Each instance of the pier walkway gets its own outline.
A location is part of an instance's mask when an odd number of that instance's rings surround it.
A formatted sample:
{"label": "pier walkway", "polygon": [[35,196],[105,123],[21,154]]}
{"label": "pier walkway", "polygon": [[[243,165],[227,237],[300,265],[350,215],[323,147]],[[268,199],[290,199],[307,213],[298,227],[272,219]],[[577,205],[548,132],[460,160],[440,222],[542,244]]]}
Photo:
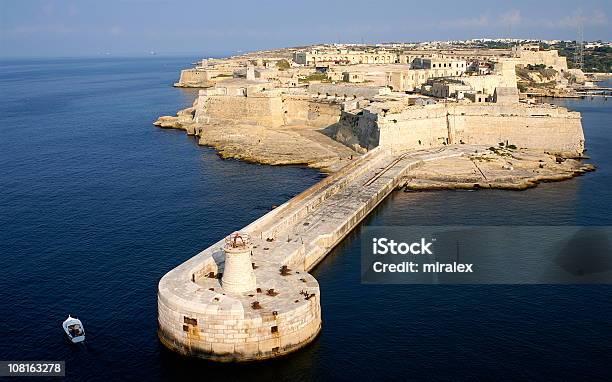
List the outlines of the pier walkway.
{"label": "pier walkway", "polygon": [[354,160],[340,170],[240,230],[249,235],[252,243],[251,259],[257,285],[256,290],[240,294],[225,293],[222,281],[225,257],[223,239],[166,274],[159,283],[158,302],[159,338],[166,346],[184,354],[222,361],[239,361],[270,358],[295,350],[311,341],[321,329],[321,318],[318,282],[307,272],[317,264],[364,218],[390,193],[399,186],[406,173],[425,162],[462,155],[475,150],[474,146],[460,145],[401,153],[377,148]]}

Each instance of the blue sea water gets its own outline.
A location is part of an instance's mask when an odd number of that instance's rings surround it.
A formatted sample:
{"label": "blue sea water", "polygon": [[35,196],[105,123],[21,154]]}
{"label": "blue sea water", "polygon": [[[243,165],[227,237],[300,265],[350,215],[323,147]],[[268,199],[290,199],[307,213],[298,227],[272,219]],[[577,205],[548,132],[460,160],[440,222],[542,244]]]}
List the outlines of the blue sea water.
{"label": "blue sea water", "polygon": [[[0,254],[3,268],[0,280],[0,360],[66,360],[68,381],[209,379],[288,380],[334,379],[443,380],[612,380],[612,286],[484,286],[361,285],[359,227],[313,271],[322,291],[323,331],[314,343],[299,352],[274,361],[240,365],[222,365],[184,358],[167,351],[156,338],[156,287],[160,276],[228,233],[243,226],[323,178],[318,171],[299,167],[272,167],[220,159],[212,149],[198,146],[195,140],[178,131],[158,129],[151,124],[157,116],[171,114],[194,101],[195,91],[171,88],[181,68],[188,66],[196,57],[125,58],[0,61]],[[555,101],[582,113],[588,152],[599,170],[569,181],[545,184],[523,192],[498,191],[393,193],[362,225],[612,225],[612,162],[610,158],[612,99]],[[85,346],[68,345],[60,326],[68,313],[83,319],[88,334]]]}

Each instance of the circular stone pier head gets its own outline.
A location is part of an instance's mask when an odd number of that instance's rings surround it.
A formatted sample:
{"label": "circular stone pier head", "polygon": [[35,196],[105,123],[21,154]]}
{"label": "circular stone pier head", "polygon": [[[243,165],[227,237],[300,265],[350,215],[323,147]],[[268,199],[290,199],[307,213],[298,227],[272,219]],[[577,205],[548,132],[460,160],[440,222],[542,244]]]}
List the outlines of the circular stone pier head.
{"label": "circular stone pier head", "polygon": [[235,232],[169,272],[160,280],[158,292],[158,334],[162,343],[171,350],[187,355],[218,361],[247,361],[268,359],[292,352],[311,342],[319,333],[321,326],[321,314],[319,286],[315,278],[298,266],[279,263],[264,255],[265,250],[252,242],[247,232]]}

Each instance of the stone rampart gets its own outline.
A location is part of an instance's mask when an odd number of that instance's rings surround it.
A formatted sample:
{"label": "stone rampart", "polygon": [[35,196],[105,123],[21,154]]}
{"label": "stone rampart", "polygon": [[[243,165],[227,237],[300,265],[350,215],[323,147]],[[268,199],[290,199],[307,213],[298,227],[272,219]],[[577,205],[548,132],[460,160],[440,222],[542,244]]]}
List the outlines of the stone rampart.
{"label": "stone rampart", "polygon": [[188,69],[182,70],[180,75],[179,82],[175,83],[175,86],[180,87],[209,87],[214,85],[214,81],[212,81],[212,72],[208,70],[203,70],[195,68]]}
{"label": "stone rampart", "polygon": [[361,97],[370,99],[380,95],[390,94],[390,89],[386,87],[382,86],[377,87],[373,86],[336,85],[336,84],[322,84],[310,84],[308,87],[308,93],[314,95],[341,98],[354,98]]}
{"label": "stone rampart", "polygon": [[247,96],[219,95],[208,95],[201,91],[196,103],[195,121],[203,124],[215,122],[259,125],[269,127],[279,127],[287,125],[304,125],[323,128],[338,122],[341,114],[341,107],[339,103],[325,100],[317,100],[305,95],[293,95],[275,91],[255,93]]}
{"label": "stone rampart", "polygon": [[443,146],[449,144],[473,144],[495,146],[501,143],[556,153],[567,156],[580,156],[584,150],[584,136],[579,112],[571,112],[564,108],[549,106],[534,106],[522,104],[452,104],[440,103],[435,105],[411,106],[395,112],[386,112],[384,108],[366,110],[358,117],[349,112],[342,116],[336,138],[348,145],[352,145],[356,142],[368,149],[378,146],[406,149],[416,149]]}
{"label": "stone rampart", "polygon": [[542,64],[546,66],[562,72],[568,70],[566,57],[559,56],[557,50],[539,50],[537,51],[525,50],[517,49],[517,55],[519,60],[518,64],[523,65],[537,65]]}
{"label": "stone rampart", "polygon": [[310,96],[286,95],[283,98],[283,112],[285,119],[283,124],[290,125],[304,125],[323,128],[338,122],[341,114],[341,108],[339,103],[330,101],[318,100],[313,100]]}
{"label": "stone rampart", "polygon": [[284,125],[284,116],[281,96],[276,95],[268,96],[248,96],[205,95],[200,94],[197,102],[195,118],[197,123],[208,123],[212,121],[238,124],[242,124],[264,125],[270,127],[278,127]]}

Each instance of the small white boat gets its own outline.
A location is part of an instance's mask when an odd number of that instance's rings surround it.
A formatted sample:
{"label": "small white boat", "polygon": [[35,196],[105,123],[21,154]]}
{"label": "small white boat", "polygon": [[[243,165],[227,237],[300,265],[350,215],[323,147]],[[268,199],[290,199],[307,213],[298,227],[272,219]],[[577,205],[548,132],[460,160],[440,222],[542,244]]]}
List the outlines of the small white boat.
{"label": "small white boat", "polygon": [[80,320],[76,318],[74,318],[69,315],[67,319],[63,323],[63,328],[66,334],[72,343],[77,343],[81,342],[85,340],[85,333],[84,328]]}

